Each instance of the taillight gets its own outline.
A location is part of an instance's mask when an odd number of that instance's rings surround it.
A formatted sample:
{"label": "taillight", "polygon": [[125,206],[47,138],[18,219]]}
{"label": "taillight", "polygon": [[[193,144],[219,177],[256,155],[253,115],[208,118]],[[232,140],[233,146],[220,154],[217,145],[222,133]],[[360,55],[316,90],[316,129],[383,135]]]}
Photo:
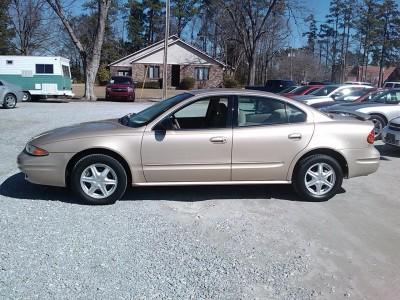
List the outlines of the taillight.
{"label": "taillight", "polygon": [[375,134],[373,129],[369,134],[367,138],[367,142],[370,144],[374,144],[375,138]]}

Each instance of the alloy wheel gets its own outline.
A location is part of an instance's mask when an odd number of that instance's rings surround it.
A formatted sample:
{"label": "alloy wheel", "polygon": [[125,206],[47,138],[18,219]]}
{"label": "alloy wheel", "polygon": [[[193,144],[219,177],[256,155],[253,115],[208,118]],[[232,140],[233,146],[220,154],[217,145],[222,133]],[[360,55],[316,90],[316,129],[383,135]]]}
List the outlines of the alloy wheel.
{"label": "alloy wheel", "polygon": [[307,190],[312,194],[318,196],[322,196],[330,192],[335,185],[336,181],[336,174],[333,168],[329,164],[325,163],[316,163],[311,166],[307,171],[304,179]]}
{"label": "alloy wheel", "polygon": [[374,131],[375,137],[379,137],[382,133],[384,125],[383,126],[382,122],[378,119],[373,118],[372,121],[374,125]]}
{"label": "alloy wheel", "polygon": [[118,179],[116,174],[114,170],[110,167],[104,164],[97,163],[91,165],[84,169],[81,175],[80,180],[81,187],[85,194],[93,198],[98,199],[103,199],[108,197],[114,193],[117,187],[118,183]]}
{"label": "alloy wheel", "polygon": [[7,107],[11,108],[15,106],[17,101],[15,97],[13,95],[9,94],[7,96],[6,94],[4,101]]}

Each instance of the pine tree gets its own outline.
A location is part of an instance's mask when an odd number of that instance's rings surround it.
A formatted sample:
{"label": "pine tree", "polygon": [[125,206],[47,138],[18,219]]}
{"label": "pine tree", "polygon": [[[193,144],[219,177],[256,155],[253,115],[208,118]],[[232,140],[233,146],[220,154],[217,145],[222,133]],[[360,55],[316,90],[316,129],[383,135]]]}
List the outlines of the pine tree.
{"label": "pine tree", "polygon": [[304,33],[303,32],[303,36],[307,37],[307,50],[311,52],[314,56],[315,51],[315,47],[317,38],[317,27],[315,18],[313,14],[310,14],[305,20],[306,23],[308,23],[308,31]]}
{"label": "pine tree", "polygon": [[12,39],[14,36],[14,31],[12,30],[10,26],[11,24],[10,19],[8,13],[8,9],[10,4],[10,0],[0,0],[0,55],[11,54],[13,51],[12,43]]}

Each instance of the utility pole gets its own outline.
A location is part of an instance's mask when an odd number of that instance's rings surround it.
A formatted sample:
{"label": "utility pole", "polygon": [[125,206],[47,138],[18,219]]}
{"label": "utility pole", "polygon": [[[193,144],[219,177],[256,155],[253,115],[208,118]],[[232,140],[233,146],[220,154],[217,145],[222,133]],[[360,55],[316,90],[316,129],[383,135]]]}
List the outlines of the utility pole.
{"label": "utility pole", "polygon": [[162,80],[163,86],[163,93],[162,98],[164,101],[167,97],[167,83],[168,79],[167,62],[169,33],[170,13],[170,0],[166,0],[166,7],[165,28],[165,35],[164,48],[163,69],[163,76]]}

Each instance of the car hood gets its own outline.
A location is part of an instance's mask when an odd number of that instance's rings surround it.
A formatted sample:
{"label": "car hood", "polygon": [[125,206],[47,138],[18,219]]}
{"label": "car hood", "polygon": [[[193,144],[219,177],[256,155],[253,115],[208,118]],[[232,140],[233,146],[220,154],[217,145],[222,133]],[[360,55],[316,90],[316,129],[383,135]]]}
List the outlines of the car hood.
{"label": "car hood", "polygon": [[361,102],[359,103],[347,103],[337,104],[329,107],[329,109],[335,109],[335,110],[339,109],[347,111],[352,111],[364,108],[373,107],[392,106],[394,106],[392,104],[388,104],[375,102]]}
{"label": "car hood", "polygon": [[132,87],[131,85],[127,84],[110,84],[106,87],[113,88],[125,88]]}
{"label": "car hood", "polygon": [[395,118],[391,120],[390,121],[391,125],[392,124],[400,125],[400,117],[396,117],[398,118]]}
{"label": "car hood", "polygon": [[118,119],[109,119],[111,120],[106,120],[82,123],[70,126],[63,127],[42,133],[35,137],[30,141],[33,145],[38,146],[60,141],[79,139],[90,138],[102,136],[113,135],[123,135],[130,134],[137,129],[129,127],[123,125],[118,122]]}

